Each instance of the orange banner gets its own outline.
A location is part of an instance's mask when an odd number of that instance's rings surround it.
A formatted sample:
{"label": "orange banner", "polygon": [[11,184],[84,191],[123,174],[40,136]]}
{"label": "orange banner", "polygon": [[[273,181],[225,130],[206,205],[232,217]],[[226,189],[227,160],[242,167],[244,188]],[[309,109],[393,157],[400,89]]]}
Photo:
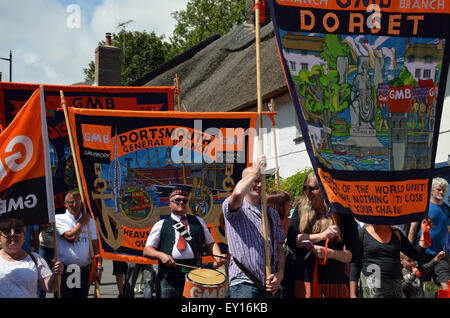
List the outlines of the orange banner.
{"label": "orange banner", "polygon": [[380,216],[399,216],[423,212],[426,208],[428,203],[427,191],[428,187],[428,180],[424,179],[414,180],[383,182],[353,181],[344,181],[333,178],[330,174],[318,169],[319,174],[330,202],[338,203],[344,207],[351,209],[353,213],[357,215]]}
{"label": "orange banner", "polygon": [[11,123],[0,135],[0,221],[11,218],[21,220],[24,225],[47,223],[54,221],[54,212],[52,185],[50,171],[50,161],[47,142],[48,138],[45,120],[45,111],[42,97],[44,93],[41,89],[37,89]]}
{"label": "orange banner", "polygon": [[[215,241],[220,244],[227,244],[221,208],[222,203],[230,194],[233,188],[252,159],[257,113],[234,112],[224,113],[148,112],[116,110],[98,110],[69,107],[68,112],[71,131],[73,135],[75,150],[74,158],[78,162],[88,206],[97,224],[101,256],[108,259],[137,263],[157,263],[141,256],[152,226],[157,222],[170,216],[169,201],[171,192],[176,188],[185,190],[188,194],[188,213],[202,218],[207,225]],[[214,261],[210,258],[203,258],[204,263]]]}
{"label": "orange banner", "polygon": [[40,107],[40,90],[36,90],[24,107],[17,115],[15,120],[4,130],[0,137],[0,192],[19,182],[41,177],[45,175],[44,156],[42,146],[41,124]]}

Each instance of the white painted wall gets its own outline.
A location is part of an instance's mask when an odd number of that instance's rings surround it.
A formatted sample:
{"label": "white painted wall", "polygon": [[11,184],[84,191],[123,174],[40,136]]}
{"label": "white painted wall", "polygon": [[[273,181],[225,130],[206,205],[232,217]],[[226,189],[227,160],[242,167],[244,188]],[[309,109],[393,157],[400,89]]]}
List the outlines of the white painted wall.
{"label": "white painted wall", "polygon": [[[276,125],[276,131],[278,155],[278,162],[280,175],[283,179],[291,176],[297,172],[312,167],[304,142],[299,143],[295,143],[294,140],[299,134],[299,126],[296,113],[289,94],[286,94],[278,98],[274,99],[274,107],[277,114],[275,117]],[[263,136],[264,146],[264,153],[266,156],[269,169],[276,167],[274,141],[272,125],[272,121],[265,115],[263,127],[267,128],[266,132]],[[258,143],[258,136],[255,137],[254,159],[259,154]],[[263,110],[268,112],[268,106],[263,104]]]}

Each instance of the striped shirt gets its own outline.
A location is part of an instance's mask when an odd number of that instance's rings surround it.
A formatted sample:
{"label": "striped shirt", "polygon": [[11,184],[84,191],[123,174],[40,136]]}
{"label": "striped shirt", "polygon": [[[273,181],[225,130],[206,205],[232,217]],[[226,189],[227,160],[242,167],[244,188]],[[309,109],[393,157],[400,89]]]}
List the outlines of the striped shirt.
{"label": "striped shirt", "polygon": [[[229,206],[230,196],[223,203],[222,207],[224,215],[229,252],[258,278],[261,283],[265,286],[265,255],[262,220],[261,208],[250,204],[244,199],[242,207],[235,211],[229,210]],[[268,206],[267,213],[273,221],[275,248],[278,243],[282,244],[284,241],[284,234],[277,211]],[[232,281],[249,281],[245,274],[239,269],[231,257],[229,268],[229,277],[230,285],[234,285]],[[278,272],[278,251],[274,249],[274,245],[272,239],[270,222],[268,220],[268,237],[271,259],[273,259],[271,267],[273,273]]]}

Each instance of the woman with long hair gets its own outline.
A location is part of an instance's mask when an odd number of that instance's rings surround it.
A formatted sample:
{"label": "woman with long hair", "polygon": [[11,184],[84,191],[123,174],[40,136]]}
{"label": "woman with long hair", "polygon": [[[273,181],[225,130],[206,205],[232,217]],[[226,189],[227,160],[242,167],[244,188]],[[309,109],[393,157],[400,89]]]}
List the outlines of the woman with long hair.
{"label": "woman with long hair", "polygon": [[328,298],[338,298],[349,297],[348,276],[346,272],[346,266],[358,252],[358,232],[357,225],[352,215],[341,214],[335,213],[331,215],[327,214],[327,207],[315,173],[311,172],[304,181],[301,196],[292,215],[287,237],[287,245],[296,252],[296,273],[295,294],[296,298],[309,298],[313,297]]}
{"label": "woman with long hair", "polygon": [[284,231],[284,234],[286,237],[289,224],[290,211],[292,207],[292,200],[293,202],[292,194],[288,191],[272,191],[267,197],[267,204],[271,207],[277,211],[280,216],[280,221]]}

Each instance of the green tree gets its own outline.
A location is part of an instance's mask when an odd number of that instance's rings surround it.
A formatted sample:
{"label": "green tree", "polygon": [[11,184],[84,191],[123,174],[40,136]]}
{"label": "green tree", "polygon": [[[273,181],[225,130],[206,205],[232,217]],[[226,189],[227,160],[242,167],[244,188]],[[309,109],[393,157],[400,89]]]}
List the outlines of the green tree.
{"label": "green tree", "polygon": [[[190,0],[185,10],[177,11],[171,14],[175,18],[176,23],[173,35],[168,42],[164,40],[164,36],[158,36],[153,32],[149,33],[145,32],[126,32],[122,30],[119,34],[112,33],[112,45],[121,48],[123,56],[122,71],[122,85],[126,85],[158,67],[166,61],[188,49],[211,36],[217,33],[222,35],[228,33],[231,28],[235,25],[244,22],[245,18],[245,1],[241,0]],[[92,60],[87,68],[83,69],[85,77],[85,81],[95,81],[95,64]],[[105,45],[104,40],[98,45]],[[125,50],[123,49],[125,37]]]}
{"label": "green tree", "polygon": [[[148,33],[145,31],[141,32],[137,31],[128,31],[122,30],[117,34],[112,32],[111,45],[122,49],[122,69],[121,84],[125,86],[149,72],[158,67],[169,59],[169,50],[171,45],[164,41],[164,36],[157,36],[154,32]],[[85,77],[85,81],[95,81],[95,63],[91,60],[87,68],[83,69]],[[105,45],[105,41],[101,41],[98,46]]]}
{"label": "green tree", "polygon": [[407,85],[418,86],[418,84],[406,67],[402,67],[402,69],[400,73],[398,78],[395,78],[391,81],[393,85],[393,87],[399,87]]}
{"label": "green tree", "polygon": [[232,27],[245,21],[245,1],[241,0],[190,0],[185,10],[177,11],[171,14],[177,22],[170,41],[172,45],[170,55],[174,56],[188,49],[216,33],[223,35],[229,32]]}
{"label": "green tree", "polygon": [[[303,183],[306,178],[313,170],[312,168],[307,168],[298,172],[293,175],[286,178],[285,179],[281,178],[280,183],[280,191],[289,191],[292,195],[293,193],[294,201],[301,195],[302,191],[302,187]],[[277,190],[277,187],[274,176],[267,177],[267,193]]]}
{"label": "green tree", "polygon": [[[307,69],[302,69],[294,79],[299,89],[301,95],[306,98],[301,99],[303,108],[307,113],[310,118],[320,122],[324,128],[329,128],[331,120],[334,116],[348,108],[350,104],[350,95],[351,89],[348,83],[339,83],[339,73],[335,70],[331,70],[326,73],[321,65],[314,65],[310,71]],[[331,143],[330,134],[327,130],[324,133],[324,144],[328,150],[331,150]]]}
{"label": "green tree", "polygon": [[348,57],[349,61],[351,59],[350,50],[347,44],[341,42],[339,35],[331,34],[326,34],[324,43],[322,47],[322,51],[319,56],[326,61],[328,69],[333,70],[337,70],[337,57]]}

